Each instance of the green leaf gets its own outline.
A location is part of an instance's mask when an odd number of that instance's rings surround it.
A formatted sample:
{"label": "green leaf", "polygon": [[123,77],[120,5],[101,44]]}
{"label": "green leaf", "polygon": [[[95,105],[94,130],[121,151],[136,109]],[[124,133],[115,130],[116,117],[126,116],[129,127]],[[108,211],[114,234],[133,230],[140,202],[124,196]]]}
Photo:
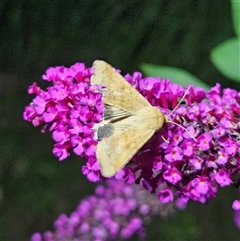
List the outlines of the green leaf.
{"label": "green leaf", "polygon": [[156,77],[160,77],[163,79],[168,79],[172,82],[176,83],[183,86],[187,86],[189,84],[193,84],[191,85],[202,87],[203,89],[207,90],[211,87],[206,84],[190,73],[188,71],[181,69],[173,67],[165,66],[161,66],[144,63],[142,63],[141,65],[140,63],[140,68],[146,75]]}
{"label": "green leaf", "polygon": [[240,82],[240,39],[236,38],[232,38],[220,44],[211,51],[211,57],[210,55],[211,60],[217,69],[225,76],[233,80]]}
{"label": "green leaf", "polygon": [[232,9],[232,13],[233,23],[234,29],[237,36],[240,37],[240,1],[238,0],[231,0]]}

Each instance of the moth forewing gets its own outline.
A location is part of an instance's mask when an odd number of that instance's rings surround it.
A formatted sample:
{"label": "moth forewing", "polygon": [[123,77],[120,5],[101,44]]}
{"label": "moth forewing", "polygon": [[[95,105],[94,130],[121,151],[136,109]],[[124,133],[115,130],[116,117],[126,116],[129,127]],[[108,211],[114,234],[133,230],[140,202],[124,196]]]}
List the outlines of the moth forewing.
{"label": "moth forewing", "polygon": [[[97,158],[100,163],[101,168],[101,172],[104,177],[109,177],[115,175],[119,170],[125,166],[136,153],[144,144],[148,140],[149,140],[154,133],[153,130],[146,128],[144,132],[142,126],[134,126],[132,122],[132,125],[123,131],[118,132],[110,136],[105,138],[98,143],[96,154]],[[113,125],[120,125],[122,124],[116,123]]]}
{"label": "moth forewing", "polygon": [[94,132],[94,138],[98,140],[100,140],[104,138],[106,134],[104,133],[108,132],[108,124],[112,122],[115,122],[119,120],[123,119],[132,115],[131,113],[113,106],[112,105],[104,104],[104,119],[100,123],[96,123],[93,128]]}
{"label": "moth forewing", "polygon": [[136,90],[110,65],[105,62],[100,60],[96,60],[93,64],[94,71],[94,75],[92,76],[91,83],[101,85],[106,87],[103,94],[103,100],[105,104],[108,104],[126,111],[133,113],[135,113],[140,109],[146,106],[151,106],[149,102]]}
{"label": "moth forewing", "polygon": [[146,142],[151,138],[155,131],[162,127],[164,123],[164,117],[162,113],[155,107],[145,107],[137,112],[136,114],[125,119],[103,126],[99,131],[103,133],[102,140],[98,143],[96,153],[97,158],[100,163],[101,168],[101,172],[103,176],[108,177],[115,175],[121,168],[125,166]]}

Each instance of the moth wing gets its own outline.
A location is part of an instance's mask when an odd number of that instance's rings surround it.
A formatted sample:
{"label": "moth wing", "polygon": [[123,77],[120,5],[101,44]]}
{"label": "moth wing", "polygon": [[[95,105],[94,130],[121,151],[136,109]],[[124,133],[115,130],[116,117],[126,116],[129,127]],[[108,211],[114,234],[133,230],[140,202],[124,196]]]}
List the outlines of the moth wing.
{"label": "moth wing", "polygon": [[130,112],[133,113],[137,112],[140,109],[147,106],[151,106],[149,102],[136,90],[115,70],[114,70],[112,66],[101,60],[97,60],[93,62],[94,74],[92,77],[91,83],[105,86],[106,88],[103,93],[103,100],[105,104],[111,105]]}
{"label": "moth wing", "polygon": [[116,120],[125,118],[132,115],[131,114],[131,113],[125,110],[119,108],[112,105],[104,104],[104,120],[107,121],[116,121]]}
{"label": "moth wing", "polygon": [[122,126],[116,122],[116,123],[112,124],[114,129],[117,130],[112,132],[112,135],[108,136],[100,141],[97,146],[96,155],[101,167],[101,172],[103,176],[108,177],[115,175],[120,169],[126,165],[129,161],[136,153],[151,137],[154,133],[154,130],[151,130],[146,127],[144,128],[141,126],[131,126],[133,127]]}

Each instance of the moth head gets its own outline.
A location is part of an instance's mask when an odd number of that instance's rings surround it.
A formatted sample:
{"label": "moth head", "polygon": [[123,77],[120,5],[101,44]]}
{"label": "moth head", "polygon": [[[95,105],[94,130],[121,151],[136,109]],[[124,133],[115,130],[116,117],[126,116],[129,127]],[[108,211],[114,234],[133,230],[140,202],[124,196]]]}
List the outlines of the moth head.
{"label": "moth head", "polygon": [[167,122],[168,122],[168,117],[163,114],[157,107],[151,107],[151,116],[153,117],[152,120],[152,124],[155,130],[157,130],[161,128],[162,128],[163,125]]}

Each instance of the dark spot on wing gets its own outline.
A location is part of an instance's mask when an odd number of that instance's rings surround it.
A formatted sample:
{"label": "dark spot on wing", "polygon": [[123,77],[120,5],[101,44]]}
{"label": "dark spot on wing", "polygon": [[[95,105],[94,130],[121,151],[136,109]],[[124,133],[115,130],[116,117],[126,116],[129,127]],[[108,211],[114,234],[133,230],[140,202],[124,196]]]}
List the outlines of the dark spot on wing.
{"label": "dark spot on wing", "polygon": [[106,124],[103,126],[98,128],[97,132],[97,136],[98,140],[102,140],[104,138],[111,136],[113,133],[113,125],[111,124]]}

